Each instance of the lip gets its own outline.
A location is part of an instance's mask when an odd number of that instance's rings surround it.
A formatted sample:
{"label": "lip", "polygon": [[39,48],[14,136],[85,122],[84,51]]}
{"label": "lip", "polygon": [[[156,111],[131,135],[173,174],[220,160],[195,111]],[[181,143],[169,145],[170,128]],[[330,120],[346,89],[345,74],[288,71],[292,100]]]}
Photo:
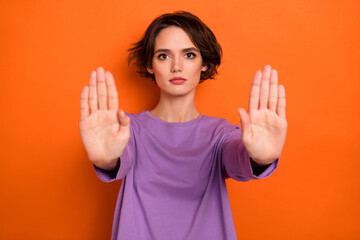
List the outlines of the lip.
{"label": "lip", "polygon": [[172,77],[174,78],[170,79],[170,81],[179,80],[187,80],[181,77]]}
{"label": "lip", "polygon": [[169,80],[172,84],[177,84],[175,85],[182,84],[187,80],[181,77],[174,77]]}

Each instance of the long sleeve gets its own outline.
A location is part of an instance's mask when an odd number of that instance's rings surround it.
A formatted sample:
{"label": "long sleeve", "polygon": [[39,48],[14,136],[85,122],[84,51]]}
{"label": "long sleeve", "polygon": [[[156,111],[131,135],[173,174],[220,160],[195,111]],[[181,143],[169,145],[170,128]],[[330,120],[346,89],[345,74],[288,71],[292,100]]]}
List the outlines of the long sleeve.
{"label": "long sleeve", "polygon": [[[101,180],[105,182],[111,182],[116,180],[123,179],[127,174],[133,165],[134,164],[135,144],[135,140],[133,130],[135,124],[132,123],[130,127],[130,137],[129,141],[124,150],[124,151],[118,160],[120,163],[118,164],[118,168],[111,171],[105,170],[93,165],[96,173]],[[129,114],[127,116],[131,117]]]}
{"label": "long sleeve", "polygon": [[222,163],[222,166],[225,172],[225,178],[229,177],[235,180],[240,181],[248,181],[252,179],[259,179],[267,177],[271,175],[277,168],[279,159],[278,159],[271,164],[258,175],[255,174],[251,164],[251,160],[247,152],[241,139],[241,131],[237,125],[236,128],[228,132],[224,138],[223,144],[220,149],[220,155]]}
{"label": "long sleeve", "polygon": [[231,207],[224,177],[224,168],[233,179],[241,181],[265,177],[275,170],[277,163],[268,166],[266,170],[259,168],[253,164],[256,171],[253,173],[249,156],[241,142],[241,131],[237,125],[232,125],[224,119],[208,117],[201,115],[196,119],[183,123],[169,123],[151,115],[149,111],[145,111],[139,114],[133,114],[131,120],[131,133],[130,140],[118,162],[119,168],[113,171],[105,171],[95,167],[98,177],[107,183],[112,181],[123,178],[115,210],[112,233],[112,239],[122,240],[135,239],[139,240],[158,239],[170,239],[174,240],[191,239],[225,239],[230,240],[237,239],[231,212]]}

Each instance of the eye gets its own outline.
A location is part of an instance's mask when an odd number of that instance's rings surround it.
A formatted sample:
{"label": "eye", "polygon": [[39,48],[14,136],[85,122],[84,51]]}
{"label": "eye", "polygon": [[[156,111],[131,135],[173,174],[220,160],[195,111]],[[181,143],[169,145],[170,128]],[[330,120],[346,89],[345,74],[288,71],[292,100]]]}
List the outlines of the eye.
{"label": "eye", "polygon": [[197,55],[195,53],[191,52],[188,53],[187,54],[186,52],[185,57],[191,59],[195,57]]}
{"label": "eye", "polygon": [[163,60],[169,57],[167,54],[161,53],[163,54],[159,54],[158,57],[160,60]]}

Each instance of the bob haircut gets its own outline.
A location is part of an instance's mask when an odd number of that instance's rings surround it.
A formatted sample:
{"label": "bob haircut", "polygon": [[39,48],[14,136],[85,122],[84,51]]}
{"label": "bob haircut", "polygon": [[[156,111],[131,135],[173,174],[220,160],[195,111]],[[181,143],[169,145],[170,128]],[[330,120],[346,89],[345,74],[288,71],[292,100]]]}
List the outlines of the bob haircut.
{"label": "bob haircut", "polygon": [[175,11],[177,12],[164,14],[154,19],[145,32],[142,38],[139,42],[134,43],[132,48],[128,49],[129,53],[128,60],[129,65],[133,60],[138,68],[138,72],[142,77],[151,78],[155,81],[155,76],[147,71],[147,67],[152,67],[152,62],[154,51],[155,39],[159,32],[163,29],[170,26],[175,26],[180,28],[186,32],[193,43],[200,51],[202,59],[203,66],[207,66],[207,70],[202,72],[200,78],[200,83],[208,79],[213,79],[217,73],[217,68],[220,64],[222,55],[222,50],[220,45],[217,41],[215,36],[208,26],[205,25],[197,16],[185,11]]}

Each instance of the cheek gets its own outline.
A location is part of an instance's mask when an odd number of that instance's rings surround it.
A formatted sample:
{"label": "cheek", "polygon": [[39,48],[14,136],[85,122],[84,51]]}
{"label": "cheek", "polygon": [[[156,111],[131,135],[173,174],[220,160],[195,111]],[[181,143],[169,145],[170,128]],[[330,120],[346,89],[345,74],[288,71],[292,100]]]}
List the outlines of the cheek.
{"label": "cheek", "polygon": [[168,77],[167,74],[164,70],[164,66],[160,66],[156,65],[158,66],[154,66],[153,71],[154,71],[154,75],[156,83],[158,86],[162,86],[164,82],[164,79],[165,81]]}
{"label": "cheek", "polygon": [[153,67],[154,74],[158,76],[160,76],[166,74],[166,67],[168,67],[164,64],[155,64]]}
{"label": "cheek", "polygon": [[192,69],[194,73],[194,74],[199,75],[201,74],[202,68],[203,68],[201,64],[200,64],[196,66],[193,66],[193,69]]}
{"label": "cheek", "polygon": [[196,72],[201,71],[202,66],[200,62],[190,61],[187,62],[185,61],[182,66],[183,66],[183,70],[185,71],[192,72]]}

